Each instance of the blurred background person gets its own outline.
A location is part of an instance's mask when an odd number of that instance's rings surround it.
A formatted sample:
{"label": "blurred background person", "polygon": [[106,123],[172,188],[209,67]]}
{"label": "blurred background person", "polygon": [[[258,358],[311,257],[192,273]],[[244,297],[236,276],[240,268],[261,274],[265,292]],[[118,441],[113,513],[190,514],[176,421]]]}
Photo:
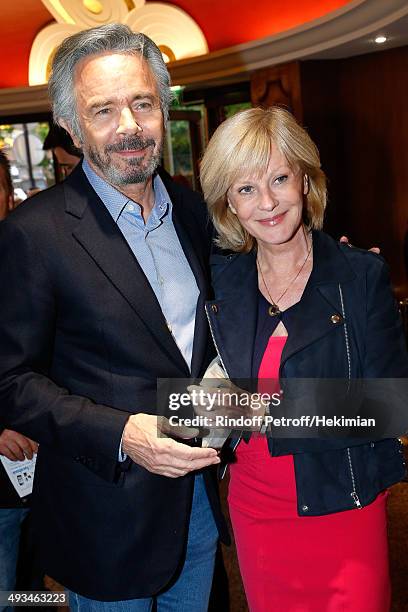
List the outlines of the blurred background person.
{"label": "blurred background person", "polygon": [[49,132],[44,141],[43,148],[46,151],[51,150],[53,154],[57,183],[64,179],[70,174],[80,161],[82,154],[80,150],[74,144],[70,136],[65,130],[59,126],[52,124]]}

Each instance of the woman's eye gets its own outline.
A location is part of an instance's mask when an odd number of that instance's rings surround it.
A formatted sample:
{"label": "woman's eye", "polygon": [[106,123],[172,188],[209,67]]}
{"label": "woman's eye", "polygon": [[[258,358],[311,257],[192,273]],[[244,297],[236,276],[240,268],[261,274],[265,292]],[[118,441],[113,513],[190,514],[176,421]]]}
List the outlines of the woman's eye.
{"label": "woman's eye", "polygon": [[248,194],[253,192],[253,187],[249,185],[246,185],[238,189],[238,191],[239,193]]}
{"label": "woman's eye", "polygon": [[277,177],[274,182],[279,185],[287,181],[288,177],[288,175],[282,175],[278,177]]}

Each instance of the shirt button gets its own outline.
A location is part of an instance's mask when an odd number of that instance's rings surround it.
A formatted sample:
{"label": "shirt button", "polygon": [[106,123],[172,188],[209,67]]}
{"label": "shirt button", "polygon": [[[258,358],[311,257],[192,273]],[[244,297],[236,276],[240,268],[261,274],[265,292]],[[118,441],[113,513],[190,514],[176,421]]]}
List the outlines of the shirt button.
{"label": "shirt button", "polygon": [[172,325],[171,327],[170,323],[167,322],[167,326],[169,331],[170,331],[171,334],[172,332]]}
{"label": "shirt button", "polygon": [[132,205],[131,203],[126,206],[126,210],[129,212],[133,212],[135,208],[133,204]]}
{"label": "shirt button", "polygon": [[338,315],[336,314],[331,316],[331,322],[334,324],[336,324],[342,321],[341,317]]}
{"label": "shirt button", "polygon": [[301,509],[302,509],[303,512],[307,512],[309,509],[307,505],[302,505]]}

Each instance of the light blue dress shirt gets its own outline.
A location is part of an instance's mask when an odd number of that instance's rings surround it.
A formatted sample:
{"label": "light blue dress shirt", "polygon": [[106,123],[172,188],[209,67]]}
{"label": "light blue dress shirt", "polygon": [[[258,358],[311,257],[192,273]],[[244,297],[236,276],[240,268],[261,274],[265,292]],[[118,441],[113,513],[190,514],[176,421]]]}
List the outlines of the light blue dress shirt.
{"label": "light blue dress shirt", "polygon": [[154,205],[145,225],[140,205],[116,189],[96,174],[87,162],[83,159],[83,169],[91,185],[106,207],[122,233],[148,280],[155,294],[172,335],[189,368],[191,369],[196,310],[199,293],[196,281],[182,248],[172,221],[172,202],[160,176],[155,176],[153,181],[154,195]]}

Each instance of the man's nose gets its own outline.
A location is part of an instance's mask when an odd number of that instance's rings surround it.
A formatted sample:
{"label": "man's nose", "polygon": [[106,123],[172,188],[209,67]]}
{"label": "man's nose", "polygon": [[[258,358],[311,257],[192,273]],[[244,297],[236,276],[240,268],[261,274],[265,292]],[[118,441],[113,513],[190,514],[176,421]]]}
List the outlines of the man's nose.
{"label": "man's nose", "polygon": [[119,118],[119,124],[117,130],[117,134],[133,134],[143,130],[142,126],[138,123],[136,118],[132,111],[129,107],[126,107],[121,110]]}

